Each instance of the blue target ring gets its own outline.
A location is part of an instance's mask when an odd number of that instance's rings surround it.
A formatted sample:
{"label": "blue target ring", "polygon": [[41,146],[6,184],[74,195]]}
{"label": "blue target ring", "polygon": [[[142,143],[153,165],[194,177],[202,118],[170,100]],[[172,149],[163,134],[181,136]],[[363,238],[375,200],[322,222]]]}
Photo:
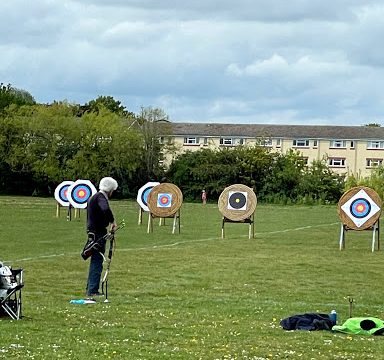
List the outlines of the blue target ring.
{"label": "blue target ring", "polygon": [[367,199],[363,198],[357,198],[351,203],[350,207],[350,211],[351,215],[357,218],[363,218],[367,216],[371,211],[371,205],[369,201]]}
{"label": "blue target ring", "polygon": [[64,202],[68,202],[69,201],[68,198],[67,194],[69,186],[71,185],[69,184],[67,184],[60,188],[59,193],[58,195],[60,199]]}
{"label": "blue target ring", "polygon": [[143,192],[141,196],[141,199],[144,205],[147,206],[148,204],[148,196],[150,192],[153,188],[155,186],[151,186],[151,187],[146,188]]}
{"label": "blue target ring", "polygon": [[92,190],[90,186],[86,184],[80,184],[73,187],[71,192],[71,196],[74,202],[78,204],[85,204],[92,195]]}
{"label": "blue target ring", "polygon": [[172,199],[172,194],[166,193],[159,193],[158,196],[157,202],[157,206],[161,208],[166,208],[171,207]]}

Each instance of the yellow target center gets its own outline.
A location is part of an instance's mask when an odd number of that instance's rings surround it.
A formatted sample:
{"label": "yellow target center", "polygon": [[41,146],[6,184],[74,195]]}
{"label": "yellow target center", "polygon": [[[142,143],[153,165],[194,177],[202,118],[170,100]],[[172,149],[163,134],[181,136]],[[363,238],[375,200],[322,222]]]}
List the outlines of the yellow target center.
{"label": "yellow target center", "polygon": [[84,197],[85,195],[85,191],[84,190],[80,190],[79,193],[79,197]]}
{"label": "yellow target center", "polygon": [[357,206],[357,210],[360,212],[364,211],[364,205],[361,204]]}

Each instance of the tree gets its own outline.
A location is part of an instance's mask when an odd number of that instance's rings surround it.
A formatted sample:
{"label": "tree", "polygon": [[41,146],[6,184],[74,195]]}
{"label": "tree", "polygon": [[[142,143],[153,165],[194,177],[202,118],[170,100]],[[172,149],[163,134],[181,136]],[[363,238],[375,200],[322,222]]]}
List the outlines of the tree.
{"label": "tree", "polygon": [[171,150],[171,144],[165,144],[161,141],[161,137],[165,138],[167,134],[171,133],[171,127],[168,116],[162,109],[149,107],[147,108],[142,107],[140,114],[130,126],[134,128],[140,133],[143,142],[142,147],[142,164],[140,177],[148,181],[157,179],[160,180],[164,175],[164,170],[162,166],[162,163],[164,159],[164,149],[167,148],[167,152]]}
{"label": "tree", "polygon": [[90,112],[94,112],[99,113],[102,108],[104,108],[115,114],[128,117],[130,116],[132,117],[135,115],[131,112],[128,112],[125,107],[120,101],[116,100],[111,96],[100,96],[93,100],[80,107],[80,113]]}
{"label": "tree", "polygon": [[6,85],[0,82],[0,112],[3,112],[6,108],[12,104],[19,106],[24,105],[32,105],[36,103],[34,99],[30,93],[25,90],[14,88],[10,84]]}

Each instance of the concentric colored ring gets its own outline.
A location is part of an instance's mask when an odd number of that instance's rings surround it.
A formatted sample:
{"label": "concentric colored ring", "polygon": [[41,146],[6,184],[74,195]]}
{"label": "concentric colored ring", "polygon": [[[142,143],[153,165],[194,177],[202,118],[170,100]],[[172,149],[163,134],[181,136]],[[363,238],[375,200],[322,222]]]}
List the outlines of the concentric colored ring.
{"label": "concentric colored ring", "polygon": [[161,208],[164,208],[171,207],[172,203],[172,194],[168,193],[159,193],[158,195],[157,202],[157,206]]}
{"label": "concentric colored ring", "polygon": [[367,217],[371,210],[371,205],[369,201],[367,199],[363,198],[357,198],[351,203],[350,207],[350,211],[351,215],[357,218],[362,218]]}
{"label": "concentric colored ring", "polygon": [[80,184],[73,187],[71,192],[71,196],[74,202],[78,203],[79,204],[83,204],[87,202],[88,200],[92,195],[92,190],[89,185],[85,184]]}

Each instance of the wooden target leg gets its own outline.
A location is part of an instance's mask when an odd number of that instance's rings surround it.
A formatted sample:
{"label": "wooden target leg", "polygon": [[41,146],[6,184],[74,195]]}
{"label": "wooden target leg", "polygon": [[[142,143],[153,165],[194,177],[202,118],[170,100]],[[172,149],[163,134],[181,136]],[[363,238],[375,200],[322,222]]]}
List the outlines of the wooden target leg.
{"label": "wooden target leg", "polygon": [[178,212],[178,232],[180,235],[181,228],[180,219],[181,221],[180,209]]}
{"label": "wooden target leg", "polygon": [[378,219],[377,224],[377,249],[379,252],[380,248],[380,219]]}
{"label": "wooden target leg", "polygon": [[148,222],[147,233],[149,233],[153,232],[152,216],[150,212],[149,213]]}
{"label": "wooden target leg", "polygon": [[252,220],[250,217],[249,227],[249,231],[248,238],[251,239],[252,231]]}
{"label": "wooden target leg", "polygon": [[174,217],[173,223],[172,234],[176,233],[175,232],[177,219],[177,214],[175,214]]}
{"label": "wooden target leg", "polygon": [[56,218],[59,218],[60,216],[60,205],[61,204],[57,203],[56,210]]}
{"label": "wooden target leg", "polygon": [[142,219],[143,211],[141,207],[140,206],[139,212],[138,225],[141,225],[142,223]]}
{"label": "wooden target leg", "polygon": [[251,238],[251,235],[253,240],[255,237],[255,218],[253,213],[251,217],[250,216],[251,222],[249,224],[249,238]]}
{"label": "wooden target leg", "polygon": [[[374,252],[376,247],[376,234],[379,235],[378,229],[379,225],[378,226],[378,221],[374,224],[373,228],[372,241],[372,252]],[[379,250],[379,237],[377,236],[378,237],[377,242],[377,250]]]}
{"label": "wooden target leg", "polygon": [[224,231],[225,217],[223,217],[222,222],[221,234],[221,238],[224,239],[225,234]]}
{"label": "wooden target leg", "polygon": [[344,226],[345,225],[341,224],[340,235],[339,246],[339,250],[343,250],[345,247],[345,231]]}

